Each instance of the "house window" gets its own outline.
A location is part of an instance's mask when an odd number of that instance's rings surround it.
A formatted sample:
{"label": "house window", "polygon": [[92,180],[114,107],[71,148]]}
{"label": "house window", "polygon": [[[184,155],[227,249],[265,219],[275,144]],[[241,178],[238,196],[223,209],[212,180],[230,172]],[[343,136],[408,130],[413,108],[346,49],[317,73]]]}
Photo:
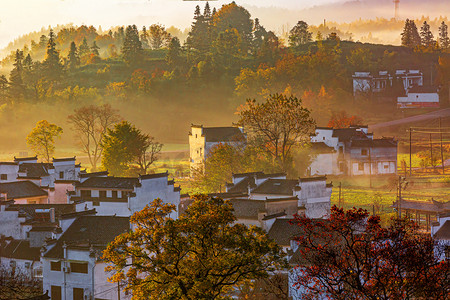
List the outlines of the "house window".
{"label": "house window", "polygon": [[358,170],[360,171],[364,171],[364,163],[358,163]]}
{"label": "house window", "polygon": [[64,179],[64,172],[62,171],[60,172],[59,173],[59,177],[60,179]]}
{"label": "house window", "polygon": [[51,271],[61,271],[61,262],[59,261],[51,261],[50,266]]}
{"label": "house window", "polygon": [[368,149],[361,149],[361,155],[363,156],[367,156],[368,151],[366,150]]}
{"label": "house window", "polygon": [[84,290],[81,288],[73,288],[73,300],[84,300]]}
{"label": "house window", "polygon": [[16,261],[12,260],[10,262],[10,266],[11,268],[15,268],[16,266]]}
{"label": "house window", "polygon": [[0,180],[7,180],[7,174],[1,174],[0,176]]}
{"label": "house window", "polygon": [[102,198],[106,198],[106,196],[107,192],[105,191],[99,191],[99,197]]}
{"label": "house window", "polygon": [[112,198],[118,198],[118,192],[116,191],[112,191]]}
{"label": "house window", "polygon": [[87,274],[88,272],[88,263],[79,263],[71,262],[70,264],[71,272],[76,273],[82,273]]}
{"label": "house window", "polygon": [[62,297],[61,288],[60,286],[53,286],[52,284],[51,289],[51,299],[54,300],[61,300]]}
{"label": "house window", "polygon": [[84,197],[91,197],[91,190],[81,190],[81,196]]}
{"label": "house window", "polygon": [[122,191],[122,199],[126,199],[128,195],[128,192],[124,191]]}
{"label": "house window", "polygon": [[323,137],[323,140],[325,140],[325,137]]}
{"label": "house window", "polygon": [[30,268],[31,264],[30,262],[25,262],[25,268],[28,269]]}
{"label": "house window", "polygon": [[384,169],[388,169],[389,167],[389,165],[384,165]]}

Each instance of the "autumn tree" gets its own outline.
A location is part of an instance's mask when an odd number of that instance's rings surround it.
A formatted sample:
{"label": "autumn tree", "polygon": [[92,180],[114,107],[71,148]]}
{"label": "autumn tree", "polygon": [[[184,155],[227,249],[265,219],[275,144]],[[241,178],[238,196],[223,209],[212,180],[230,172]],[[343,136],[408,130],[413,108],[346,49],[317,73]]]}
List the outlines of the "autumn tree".
{"label": "autumn tree", "polygon": [[150,48],[149,43],[149,34],[146,28],[146,26],[143,26],[140,36],[140,39],[142,46],[143,49],[148,49]]}
{"label": "autumn tree", "polygon": [[387,228],[381,227],[379,216],[370,216],[366,210],[354,208],[346,211],[335,206],[331,210],[331,214],[329,220],[316,220],[297,215],[292,226],[298,226],[302,234],[296,237],[298,248],[293,261],[299,264],[292,273],[295,285],[299,289],[303,299],[447,299],[450,292],[450,261],[438,261],[435,251],[442,250],[431,237],[429,233],[422,233],[417,230],[417,226],[412,222],[406,219],[393,220]]}
{"label": "autumn tree", "polygon": [[302,21],[298,21],[298,23],[290,30],[289,35],[289,45],[292,47],[297,47],[300,45],[305,44],[309,42],[312,42],[312,34],[308,29],[308,25],[306,22]]}
{"label": "autumn tree", "polygon": [[26,138],[27,145],[33,150],[35,154],[43,158],[44,162],[49,162],[54,153],[55,149],[55,138],[59,138],[63,132],[62,128],[54,124],[49,123],[47,120],[40,120]]}
{"label": "autumn tree", "polygon": [[235,224],[236,218],[233,214],[233,208],[230,202],[204,195],[196,195],[184,213],[180,214],[178,219],[173,219],[169,216],[177,208],[172,204],[166,204],[160,199],[154,200],[141,211],[134,214],[131,219],[134,230],[119,236],[104,251],[104,260],[112,265],[106,269],[115,273],[109,279],[113,282],[125,282],[127,291],[131,291],[135,299],[223,299],[238,286],[248,280],[266,277],[270,271],[282,263],[282,256],[279,246],[267,237],[265,232],[260,227]]}
{"label": "autumn tree", "polygon": [[333,128],[347,128],[351,126],[362,125],[363,121],[361,117],[354,115],[348,115],[345,111],[342,111],[338,112],[333,112],[330,120],[329,121],[327,126]]}
{"label": "autumn tree", "polygon": [[83,40],[80,46],[79,47],[79,56],[82,57],[89,55],[90,51],[89,44],[88,46],[87,39],[85,38],[83,38]]}
{"label": "autumn tree", "polygon": [[289,167],[288,165],[291,159],[291,152],[294,146],[302,145],[309,140],[309,135],[313,131],[315,123],[310,116],[310,111],[302,106],[302,101],[294,96],[287,96],[279,94],[273,94],[268,97],[265,102],[259,103],[254,99],[248,99],[245,105],[238,110],[240,118],[238,124],[244,127],[252,139],[271,159],[273,164],[285,172]]}
{"label": "autumn tree", "polygon": [[23,299],[36,299],[34,297],[38,296],[42,296],[42,281],[37,278],[32,277],[28,272],[24,272],[17,268],[7,268],[1,265],[0,270],[0,300]]}
{"label": "autumn tree", "polygon": [[444,49],[448,49],[450,46],[450,39],[448,35],[448,27],[443,20],[439,28],[439,46]]}
{"label": "autumn tree", "polygon": [[154,24],[149,27],[148,33],[149,31],[149,43],[152,49],[155,50],[159,49],[166,46],[170,43],[171,37],[169,33],[168,34],[164,26],[159,24]]}
{"label": "autumn tree", "polygon": [[79,108],[75,110],[73,115],[68,115],[68,122],[72,124],[73,128],[77,133],[77,140],[81,147],[83,153],[87,154],[93,171],[97,170],[97,165],[102,155],[103,148],[101,147],[103,138],[108,128],[119,121],[121,117],[117,114],[118,110],[113,109],[108,103],[101,106],[92,105]]}
{"label": "autumn tree", "polygon": [[101,147],[103,148],[102,163],[102,167],[110,172],[112,175],[119,176],[127,174],[130,170],[133,163],[138,165],[140,174],[146,174],[150,165],[156,161],[162,148],[162,144],[156,142],[154,138],[148,135],[143,133],[133,125],[126,121],[122,121],[122,122],[115,124],[112,130],[108,127],[101,143]]}
{"label": "autumn tree", "polygon": [[139,33],[136,25],[129,25],[126,29],[123,43],[122,47],[122,51],[123,57],[126,63],[130,65],[135,65],[142,60],[142,45],[139,38]]}

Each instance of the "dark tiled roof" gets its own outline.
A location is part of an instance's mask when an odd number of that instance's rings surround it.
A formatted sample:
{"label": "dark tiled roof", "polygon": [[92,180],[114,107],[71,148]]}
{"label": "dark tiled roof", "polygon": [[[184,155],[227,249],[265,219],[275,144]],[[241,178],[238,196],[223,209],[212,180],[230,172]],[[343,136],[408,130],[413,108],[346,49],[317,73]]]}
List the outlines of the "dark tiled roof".
{"label": "dark tiled roof", "polygon": [[16,182],[4,183],[0,183],[0,193],[6,193],[8,199],[17,199],[31,197],[45,196],[49,195],[43,190],[35,184],[30,181],[18,181]]}
{"label": "dark tiled roof", "polygon": [[68,213],[60,216],[61,219],[70,219],[78,217],[85,216],[95,215],[97,212],[95,208],[94,209],[81,211]]}
{"label": "dark tiled roof", "polygon": [[36,261],[40,261],[40,247],[30,247],[30,242],[25,240],[12,240],[6,245],[6,241],[2,241],[1,254],[2,257],[27,260]]}
{"label": "dark tiled roof", "polygon": [[52,162],[53,161],[54,162],[58,162],[71,161],[75,161],[76,159],[75,155],[74,157],[66,158],[53,158]]}
{"label": "dark tiled roof", "polygon": [[0,165],[18,165],[18,163],[16,162],[0,162]]}
{"label": "dark tiled roof", "polygon": [[342,142],[350,141],[352,139],[356,137],[361,138],[366,138],[366,136],[363,132],[359,131],[358,132],[356,127],[351,127],[349,128],[342,128],[334,129],[333,132],[332,136],[334,137],[338,137],[339,141]]}
{"label": "dark tiled roof", "polygon": [[75,212],[75,204],[12,204],[5,209],[8,211],[17,211],[20,213],[25,215],[27,219],[34,219],[36,215],[36,210],[47,209],[53,208],[55,211],[55,217],[58,218],[64,214]]}
{"label": "dark tiled roof", "polygon": [[65,242],[68,247],[83,244],[91,244],[103,248],[117,236],[130,230],[129,218],[125,217],[105,216],[83,216],[76,219],[57,241],[55,246],[48,251],[44,256],[47,258],[63,258],[63,245]]}
{"label": "dark tiled roof", "polygon": [[37,156],[33,156],[35,157],[24,157],[20,158],[14,157],[14,160],[15,162],[24,161],[37,160]]}
{"label": "dark tiled roof", "polygon": [[280,213],[270,214],[272,215],[267,215],[262,218],[262,220],[268,220],[280,217],[283,217],[287,215],[286,212],[278,212]]}
{"label": "dark tiled roof", "polygon": [[309,177],[299,178],[300,183],[301,182],[305,182],[320,181],[324,181],[328,178],[325,176],[316,176],[312,177]]}
{"label": "dark tiled roof", "polygon": [[241,142],[246,140],[245,136],[244,135],[239,128],[235,127],[204,127],[203,130],[203,134],[205,137],[206,142]]}
{"label": "dark tiled roof", "polygon": [[239,198],[243,198],[248,197],[248,195],[247,193],[235,192],[237,193],[231,192],[227,192],[225,193],[214,193],[208,194],[209,196],[214,197],[218,197],[224,199]]}
{"label": "dark tiled roof", "polygon": [[163,173],[152,174],[140,175],[139,177],[144,180],[147,179],[160,178],[164,177],[168,177],[168,171],[167,171]]}
{"label": "dark tiled roof", "polygon": [[[412,210],[416,210],[432,212],[437,213],[449,212],[450,210],[450,201],[444,202],[434,201],[420,201],[408,200],[402,199],[401,203],[401,209]],[[393,208],[397,208],[397,201],[395,201],[392,206]]]}
{"label": "dark tiled roof", "polygon": [[44,177],[49,175],[48,170],[49,168],[53,168],[54,167],[50,164],[46,163],[21,163],[19,167],[19,173],[26,173],[26,177],[35,178],[39,178]]}
{"label": "dark tiled roof", "polygon": [[311,143],[311,150],[319,154],[328,153],[332,153],[337,151],[332,147],[329,147],[329,146],[322,142],[313,142],[315,143]]}
{"label": "dark tiled roof", "polygon": [[103,188],[122,189],[133,190],[135,186],[139,185],[139,178],[117,177],[91,177],[82,182],[75,185],[79,188]]}
{"label": "dark tiled roof", "polygon": [[251,176],[249,176],[243,179],[235,185],[227,189],[229,193],[248,193],[248,187],[249,185],[252,189],[256,187],[255,180],[255,178]]}
{"label": "dark tiled roof", "polygon": [[437,88],[432,86],[414,86],[408,90],[408,93],[437,93]]}
{"label": "dark tiled roof", "polygon": [[445,240],[450,240],[450,220],[447,220],[441,228],[436,232],[434,236],[436,239]]}
{"label": "dark tiled roof", "polygon": [[290,246],[290,242],[293,237],[297,236],[303,232],[298,225],[294,225],[289,223],[292,219],[282,218],[284,219],[276,219],[268,233],[269,238],[273,239],[278,245],[283,246]]}
{"label": "dark tiled roof", "polygon": [[299,182],[298,180],[290,179],[269,179],[265,181],[252,191],[252,193],[261,194],[270,194],[289,195],[293,195],[293,190],[298,186]]}
{"label": "dark tiled roof", "polygon": [[108,171],[101,171],[99,172],[85,173],[81,173],[81,171],[79,175],[80,177],[81,178],[94,177],[107,176],[109,174]]}
{"label": "dark tiled roof", "polygon": [[257,220],[258,218],[258,213],[261,212],[265,211],[265,201],[258,200],[240,199],[230,199],[232,200],[228,200],[232,203],[234,210],[234,215],[238,218],[253,219]]}
{"label": "dark tiled roof", "polygon": [[351,142],[351,146],[353,147],[357,147],[378,148],[388,148],[386,147],[392,148],[390,147],[395,148],[397,147],[397,143],[395,140],[391,139],[378,139],[370,140],[372,139],[369,139],[365,140],[354,140]]}

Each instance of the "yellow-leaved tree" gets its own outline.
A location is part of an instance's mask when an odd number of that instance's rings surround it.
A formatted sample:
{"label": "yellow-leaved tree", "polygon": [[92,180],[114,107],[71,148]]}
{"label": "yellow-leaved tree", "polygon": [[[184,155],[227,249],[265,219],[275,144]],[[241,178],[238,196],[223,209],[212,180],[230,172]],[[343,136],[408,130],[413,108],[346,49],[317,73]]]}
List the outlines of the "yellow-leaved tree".
{"label": "yellow-leaved tree", "polygon": [[50,158],[53,156],[55,149],[55,138],[60,137],[63,132],[62,128],[54,124],[49,123],[47,120],[40,120],[26,138],[27,145],[32,149],[37,156],[42,157],[43,161],[50,162]]}

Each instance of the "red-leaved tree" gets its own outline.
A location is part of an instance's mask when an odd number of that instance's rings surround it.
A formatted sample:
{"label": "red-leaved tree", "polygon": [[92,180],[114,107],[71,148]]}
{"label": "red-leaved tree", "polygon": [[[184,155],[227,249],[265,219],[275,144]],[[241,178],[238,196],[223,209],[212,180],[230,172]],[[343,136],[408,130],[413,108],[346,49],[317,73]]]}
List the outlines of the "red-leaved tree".
{"label": "red-leaved tree", "polygon": [[355,115],[348,115],[345,111],[342,111],[338,112],[333,112],[331,117],[327,125],[328,127],[335,128],[347,128],[351,126],[360,125],[362,125],[363,121],[364,120],[360,117]]}
{"label": "red-leaved tree", "polygon": [[329,220],[313,220],[298,215],[293,221],[293,225],[301,227],[303,234],[297,237],[298,249],[293,258],[298,265],[293,271],[295,286],[303,299],[449,299],[450,289],[450,261],[439,261],[435,252],[440,248],[430,235],[418,232],[416,225],[407,219],[393,220],[388,228],[381,227],[379,216],[370,216],[366,210],[354,208],[346,211],[335,206],[331,208],[331,214]]}

